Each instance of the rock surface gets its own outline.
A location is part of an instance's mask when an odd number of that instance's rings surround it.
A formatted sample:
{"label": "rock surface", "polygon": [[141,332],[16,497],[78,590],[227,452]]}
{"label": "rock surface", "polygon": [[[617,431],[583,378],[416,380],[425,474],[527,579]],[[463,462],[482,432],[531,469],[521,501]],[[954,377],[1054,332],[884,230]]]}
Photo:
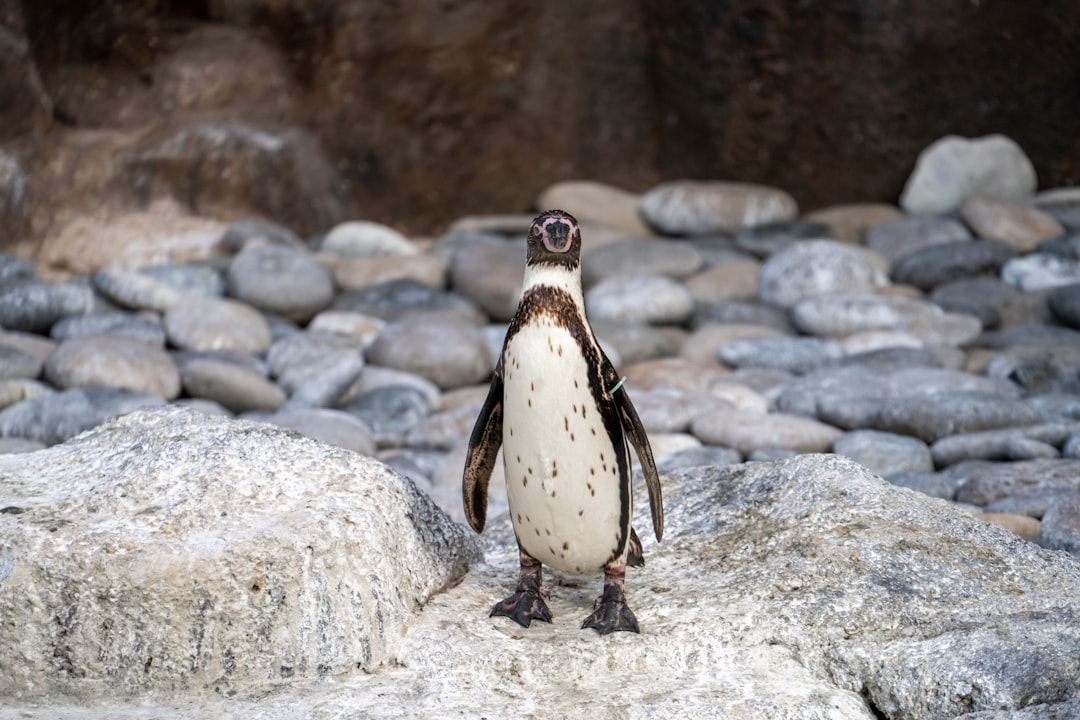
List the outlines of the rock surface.
{"label": "rock surface", "polygon": [[[298,609],[286,602],[271,616],[275,588],[288,588],[302,606],[334,567],[339,585],[324,584],[334,614],[356,603],[386,611],[381,632],[368,615],[345,614],[340,623],[373,640],[370,672],[334,669],[320,681],[307,680],[316,668],[293,664],[293,678],[282,677],[281,658],[289,644],[264,645],[253,669],[236,665],[226,701],[209,687],[191,687],[165,701],[139,693],[149,678],[215,676],[215,639],[236,634],[236,628],[205,622],[202,635],[181,634],[183,643],[200,648],[198,671],[186,655],[177,666],[132,664],[134,698],[102,700],[93,676],[49,675],[55,694],[35,688],[39,702],[0,710],[0,718],[107,717],[211,718],[233,713],[260,720],[295,718],[399,717],[403,707],[425,716],[509,716],[526,708],[538,716],[702,717],[744,719],[1068,717],[1080,709],[1074,690],[1080,639],[1077,627],[1080,563],[1066,554],[1049,552],[962,511],[884,483],[853,462],[834,456],[810,456],[774,463],[680,470],[664,477],[668,524],[663,544],[644,533],[647,566],[628,575],[627,594],[643,631],[600,638],[577,627],[599,589],[599,579],[546,574],[554,622],[525,629],[486,613],[515,583],[517,557],[507,516],[494,517],[485,534],[486,558],[456,586],[430,598],[410,617],[410,598],[422,597],[459,575],[471,547],[399,477],[374,465],[257,426],[214,424],[215,430],[180,444],[179,452],[201,447],[207,436],[234,442],[237,428],[259,460],[255,477],[263,484],[280,459],[259,454],[267,447],[288,447],[306,462],[331,460],[328,481],[337,491],[311,496],[315,506],[297,511],[307,493],[301,483],[265,513],[299,524],[321,518],[305,537],[276,533],[265,523],[227,549],[189,543],[183,559],[206,557],[236,562],[262,543],[274,542],[275,563],[259,552],[261,589],[253,592],[251,565],[219,581],[244,599],[232,602],[207,580],[180,583],[179,591],[202,598],[173,615],[187,625],[196,616],[267,620],[282,628]],[[126,605],[124,595],[73,594],[72,584],[50,600],[113,613],[111,653],[80,655],[86,638],[106,629],[72,622],[65,636],[50,616],[47,633],[70,659],[95,672],[116,653],[127,622],[115,609]],[[405,598],[371,592],[394,575],[373,575],[369,563],[397,565],[358,541],[396,544],[380,517],[406,527],[409,548],[422,531],[443,541],[423,546],[424,572],[408,579]],[[167,427],[183,417],[168,413],[130,418],[79,443],[133,443],[132,429],[147,422]],[[90,564],[71,563],[72,578],[87,583],[86,568],[126,566],[137,558],[107,551],[77,550]],[[25,513],[3,515],[3,526],[37,533],[35,518],[51,512],[48,500],[24,497]],[[136,516],[149,537],[187,504],[173,503]],[[29,563],[9,558],[1,598]],[[384,502],[359,514],[352,504],[372,492]],[[356,472],[375,481],[371,489],[354,490]],[[238,499],[232,483],[220,483],[214,494]],[[208,488],[194,471],[180,487]],[[318,635],[301,634],[301,648],[318,648]],[[344,539],[354,554],[336,550],[331,537]],[[217,532],[240,525],[231,512]],[[176,543],[169,543],[164,559],[178,561]],[[409,517],[409,508],[428,508],[421,521]],[[245,475],[224,474],[243,487]],[[21,672],[7,682],[26,684]],[[63,503],[64,492],[44,496]],[[363,592],[341,596],[353,584]]]}

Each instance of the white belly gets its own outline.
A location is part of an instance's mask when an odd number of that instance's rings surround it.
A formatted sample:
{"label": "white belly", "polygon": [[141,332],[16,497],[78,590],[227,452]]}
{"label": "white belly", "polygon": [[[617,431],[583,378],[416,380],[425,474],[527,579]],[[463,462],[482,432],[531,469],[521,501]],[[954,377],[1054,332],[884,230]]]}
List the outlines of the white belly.
{"label": "white belly", "polygon": [[516,535],[523,548],[538,561],[569,572],[588,572],[602,568],[618,554],[619,543],[630,531],[622,526],[621,479],[616,454],[586,380],[586,363],[573,337],[541,315],[539,322],[521,328],[507,346],[503,360],[504,392],[503,439],[504,464],[509,504]]}

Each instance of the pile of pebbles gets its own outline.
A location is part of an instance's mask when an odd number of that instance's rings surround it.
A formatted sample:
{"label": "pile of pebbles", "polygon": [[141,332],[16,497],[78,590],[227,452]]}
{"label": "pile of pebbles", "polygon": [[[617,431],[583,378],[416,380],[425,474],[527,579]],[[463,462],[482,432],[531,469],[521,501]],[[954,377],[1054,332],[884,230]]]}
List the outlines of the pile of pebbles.
{"label": "pile of pebbles", "polygon": [[[949,138],[924,151],[899,206],[880,204],[841,205],[802,215],[792,197],[776,188],[740,183],[675,181],[639,195],[595,182],[559,182],[540,195],[539,208],[560,207],[575,214],[584,228],[583,273],[589,315],[648,429],[660,469],[772,459],[796,453],[833,452],[850,456],[891,482],[958,504],[1043,545],[1080,554],[1080,187],[1034,194],[1034,171],[1009,143],[998,165],[970,149],[978,143]],[[42,449],[137,407],[169,403],[274,423],[382,460],[410,477],[460,519],[460,476],[469,435],[520,291],[530,215],[465,216],[438,238],[409,238],[377,222],[346,222],[307,242],[268,220],[244,220],[229,225],[220,245],[229,252],[200,261],[130,270],[112,267],[61,282],[44,282],[25,258],[0,256],[0,452]],[[492,483],[494,513],[506,504],[500,470]],[[938,183],[920,193],[930,171]]]}

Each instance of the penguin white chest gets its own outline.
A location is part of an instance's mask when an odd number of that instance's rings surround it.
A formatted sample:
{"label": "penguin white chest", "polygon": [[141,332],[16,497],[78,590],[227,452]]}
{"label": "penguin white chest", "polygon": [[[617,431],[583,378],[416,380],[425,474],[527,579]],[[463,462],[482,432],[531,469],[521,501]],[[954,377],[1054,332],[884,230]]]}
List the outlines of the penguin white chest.
{"label": "penguin white chest", "polygon": [[504,390],[503,435],[504,464],[511,515],[518,541],[531,556],[544,563],[569,572],[591,572],[618,558],[620,545],[628,535],[629,506],[624,513],[622,503],[630,504],[629,480],[620,469],[614,444],[605,426],[600,407],[589,386],[587,362],[574,336],[543,314],[517,331],[506,346],[503,361]]}

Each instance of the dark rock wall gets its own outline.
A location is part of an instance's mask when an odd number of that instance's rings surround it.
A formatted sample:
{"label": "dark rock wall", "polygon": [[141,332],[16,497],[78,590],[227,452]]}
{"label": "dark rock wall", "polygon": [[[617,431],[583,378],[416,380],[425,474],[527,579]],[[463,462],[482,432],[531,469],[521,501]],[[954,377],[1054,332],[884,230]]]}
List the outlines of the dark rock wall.
{"label": "dark rock wall", "polygon": [[[752,180],[784,187],[807,209],[837,202],[896,199],[919,151],[938,136],[1007,133],[1033,158],[1043,187],[1080,182],[1080,5],[1076,0],[1048,0],[1042,3],[813,0],[611,0],[346,2],[342,0],[116,0],[88,4],[69,0],[0,0],[0,143],[17,151],[31,178],[31,211],[36,232],[45,232],[58,203],[135,206],[168,192],[198,213],[266,214],[309,234],[352,214],[416,231],[435,231],[453,217],[472,212],[526,211],[541,188],[558,179],[593,178],[635,190],[675,177]],[[255,194],[222,182],[200,193],[201,170],[181,183],[146,176],[145,154],[191,126],[211,121],[285,134],[292,155],[316,157],[284,164],[298,174],[316,167],[314,181],[301,176]],[[137,173],[127,161],[94,169],[101,182],[89,188],[72,187],[72,153],[85,153],[88,130],[108,130],[108,142],[94,136],[95,157],[135,158]],[[203,156],[187,156],[172,165],[207,167]],[[296,194],[299,186],[328,197],[320,201]],[[273,203],[280,197],[300,197],[281,210]],[[214,167],[230,167],[216,147]],[[59,179],[41,167],[68,168]]]}

